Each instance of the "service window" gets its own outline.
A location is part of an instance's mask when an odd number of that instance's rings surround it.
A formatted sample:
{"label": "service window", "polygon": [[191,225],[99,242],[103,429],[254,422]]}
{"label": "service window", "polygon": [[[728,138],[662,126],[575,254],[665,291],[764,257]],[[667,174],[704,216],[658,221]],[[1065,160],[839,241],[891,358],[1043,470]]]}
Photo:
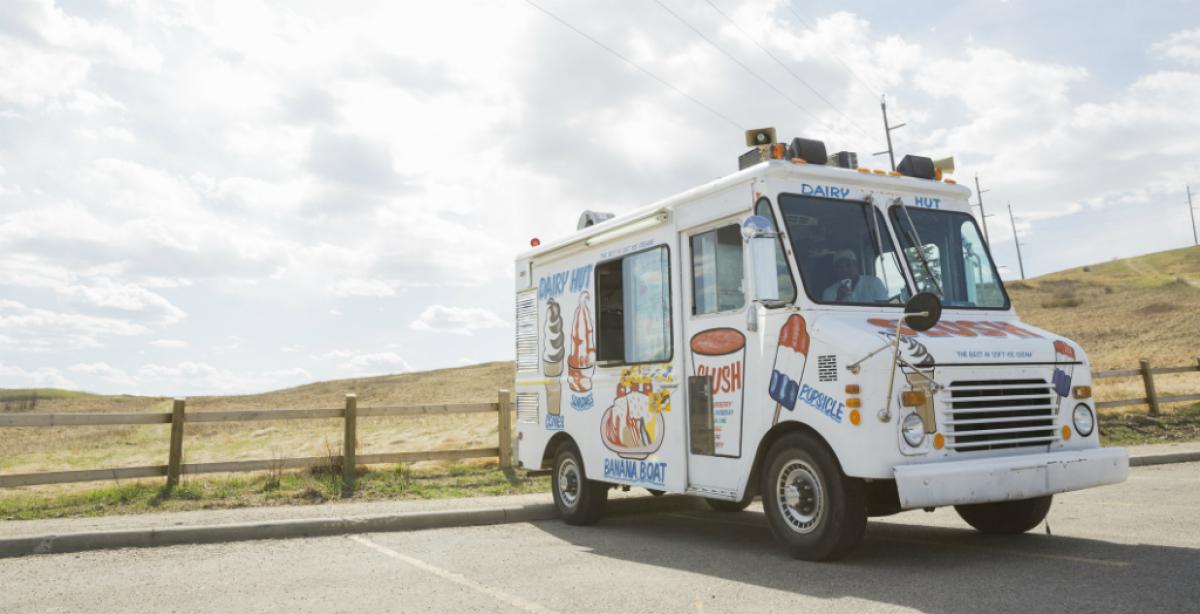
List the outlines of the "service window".
{"label": "service window", "polygon": [[672,354],[669,255],[665,245],[596,265],[595,271],[597,317],[597,360],[609,364],[625,364],[670,361]]}
{"label": "service window", "polygon": [[700,315],[740,309],[745,305],[743,250],[743,243],[739,226],[735,223],[692,236],[690,240],[693,278],[693,314]]}

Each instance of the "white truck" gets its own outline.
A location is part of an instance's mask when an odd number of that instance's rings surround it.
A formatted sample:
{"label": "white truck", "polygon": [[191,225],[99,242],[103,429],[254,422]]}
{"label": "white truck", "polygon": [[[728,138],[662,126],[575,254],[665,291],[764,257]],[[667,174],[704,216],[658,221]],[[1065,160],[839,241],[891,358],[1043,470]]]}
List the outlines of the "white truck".
{"label": "white truck", "polygon": [[567,524],[597,523],[612,486],[702,496],[716,511],[740,511],[759,495],[771,530],[794,557],[812,560],[838,559],[860,543],[868,517],[952,504],[967,523],[986,533],[1026,532],[1045,519],[1054,493],[1120,482],[1128,475],[1128,457],[1121,448],[1100,448],[1087,356],[1077,344],[1018,319],[969,208],[969,190],[941,177],[946,164],[908,155],[895,172],[861,169],[850,151],[827,156],[823,142],[804,139],[777,144],[773,129],[749,131],[740,171],[619,217],[585,213],[575,234],[535,246],[516,258],[516,460],[527,470],[551,470],[554,500]]}

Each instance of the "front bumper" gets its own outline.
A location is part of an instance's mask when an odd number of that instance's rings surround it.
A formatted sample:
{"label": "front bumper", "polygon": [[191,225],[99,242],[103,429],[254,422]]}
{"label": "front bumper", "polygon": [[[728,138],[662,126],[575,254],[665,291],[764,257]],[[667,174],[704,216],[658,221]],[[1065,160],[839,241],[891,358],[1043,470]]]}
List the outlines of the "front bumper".
{"label": "front bumper", "polygon": [[1124,448],[1098,448],[1086,450],[1067,451],[1017,456],[939,462],[896,466],[894,471],[901,507],[905,509],[1026,499],[1051,494],[1122,482],[1128,475],[1128,458]]}

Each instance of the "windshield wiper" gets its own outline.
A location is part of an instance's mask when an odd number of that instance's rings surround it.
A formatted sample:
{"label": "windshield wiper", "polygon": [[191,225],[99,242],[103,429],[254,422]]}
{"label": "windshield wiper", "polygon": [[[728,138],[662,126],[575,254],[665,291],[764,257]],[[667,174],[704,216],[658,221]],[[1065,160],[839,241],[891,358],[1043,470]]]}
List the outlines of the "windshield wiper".
{"label": "windshield wiper", "polygon": [[[901,199],[897,198],[894,202],[901,210],[912,232],[910,236],[906,230],[906,235],[910,242],[915,242],[915,248],[928,278],[936,290],[937,296],[943,296],[944,294],[933,273],[930,265],[924,253],[924,244],[921,240],[918,232],[907,210]],[[911,266],[911,257],[909,260]]]}

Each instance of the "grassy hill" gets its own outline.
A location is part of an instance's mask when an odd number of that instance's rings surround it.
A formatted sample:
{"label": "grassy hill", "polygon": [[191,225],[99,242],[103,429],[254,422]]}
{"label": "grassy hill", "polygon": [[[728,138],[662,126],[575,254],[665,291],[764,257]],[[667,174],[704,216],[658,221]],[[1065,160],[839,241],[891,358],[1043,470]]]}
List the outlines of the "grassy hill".
{"label": "grassy hill", "polygon": [[[1200,353],[1200,248],[1186,248],[1067,270],[1007,286],[1023,319],[1078,341],[1089,352],[1096,370],[1137,367],[1138,358],[1150,358],[1158,366],[1193,365]],[[514,363],[496,362],[453,369],[322,382],[253,395],[189,397],[189,411],[246,409],[339,407],[345,393],[357,392],[360,407],[436,403],[492,401],[500,388],[512,388]],[[167,453],[166,426],[149,425],[128,427],[9,429],[0,440],[0,470],[9,473],[163,463]],[[184,461],[193,462],[334,454],[340,445],[340,420],[188,425]],[[488,414],[412,419],[360,419],[360,453],[392,451],[495,446],[496,419]],[[52,390],[0,390],[0,410],[52,412],[91,411],[170,411],[170,398],[120,395],[94,395]],[[1101,400],[1143,396],[1139,379],[1098,381],[1096,394]],[[1200,393],[1200,375],[1184,374],[1157,378],[1160,394]],[[1166,427],[1156,422],[1133,435],[1153,438]],[[1200,426],[1171,426],[1164,434],[1192,433],[1195,437]]]}

